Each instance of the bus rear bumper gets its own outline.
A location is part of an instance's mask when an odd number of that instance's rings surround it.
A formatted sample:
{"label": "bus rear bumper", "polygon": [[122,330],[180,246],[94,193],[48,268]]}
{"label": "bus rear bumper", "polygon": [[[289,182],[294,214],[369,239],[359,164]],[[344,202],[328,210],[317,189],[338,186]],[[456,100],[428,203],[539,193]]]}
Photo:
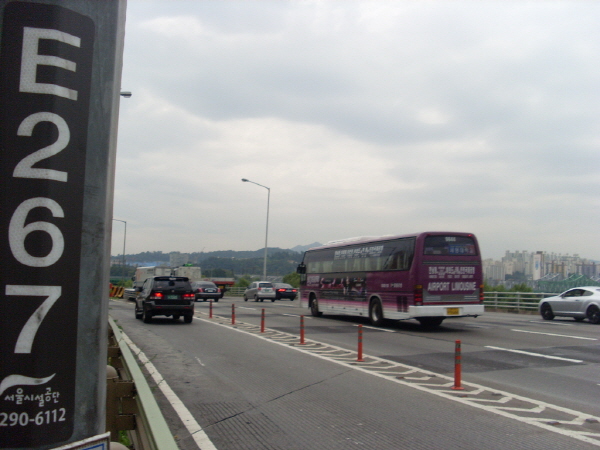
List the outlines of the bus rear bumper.
{"label": "bus rear bumper", "polygon": [[420,306],[409,306],[409,315],[412,317],[475,317],[484,314],[484,304],[471,304],[469,305],[442,305]]}

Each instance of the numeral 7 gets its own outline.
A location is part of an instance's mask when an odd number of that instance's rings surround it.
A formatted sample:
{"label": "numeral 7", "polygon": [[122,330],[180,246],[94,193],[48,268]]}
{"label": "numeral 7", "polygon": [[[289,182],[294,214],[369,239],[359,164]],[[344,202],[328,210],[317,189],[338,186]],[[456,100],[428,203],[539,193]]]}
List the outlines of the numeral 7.
{"label": "numeral 7", "polygon": [[43,320],[48,312],[61,295],[62,290],[62,286],[44,286],[22,285],[6,285],[5,292],[7,296],[42,296],[47,297],[31,316],[26,323],[20,333],[15,346],[15,353],[31,353],[31,349],[33,344],[34,339]]}

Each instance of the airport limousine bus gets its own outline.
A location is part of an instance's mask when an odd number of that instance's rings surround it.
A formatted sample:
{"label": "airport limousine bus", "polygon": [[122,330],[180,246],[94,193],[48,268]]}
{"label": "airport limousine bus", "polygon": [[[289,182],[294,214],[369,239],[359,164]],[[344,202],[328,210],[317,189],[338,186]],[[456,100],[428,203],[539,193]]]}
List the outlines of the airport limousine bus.
{"label": "airport limousine bus", "polygon": [[439,326],[445,318],[476,317],[484,313],[482,265],[480,252],[476,238],[472,233],[452,232],[424,232],[408,235],[354,238],[331,242],[323,246],[307,250],[297,271],[300,275],[300,295],[301,305],[309,308],[313,316],[319,316],[323,314],[368,316],[373,325],[380,326],[386,319],[397,320],[416,319],[424,326]]}

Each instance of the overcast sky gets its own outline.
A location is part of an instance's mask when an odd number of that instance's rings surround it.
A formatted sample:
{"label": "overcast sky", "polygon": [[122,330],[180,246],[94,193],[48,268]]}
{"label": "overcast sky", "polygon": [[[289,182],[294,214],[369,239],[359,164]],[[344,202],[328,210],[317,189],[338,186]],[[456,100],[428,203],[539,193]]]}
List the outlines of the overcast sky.
{"label": "overcast sky", "polygon": [[[258,250],[264,247],[268,190],[240,180],[246,178],[270,188],[269,246],[285,248],[350,237],[446,230],[475,232],[485,258],[500,258],[506,250],[546,251],[600,259],[600,2],[596,1],[230,1],[162,1],[128,0],[122,89],[134,92],[131,98],[121,100],[114,209],[114,218],[127,221],[127,252],[170,251]],[[122,254],[123,224],[114,221],[112,255]]]}

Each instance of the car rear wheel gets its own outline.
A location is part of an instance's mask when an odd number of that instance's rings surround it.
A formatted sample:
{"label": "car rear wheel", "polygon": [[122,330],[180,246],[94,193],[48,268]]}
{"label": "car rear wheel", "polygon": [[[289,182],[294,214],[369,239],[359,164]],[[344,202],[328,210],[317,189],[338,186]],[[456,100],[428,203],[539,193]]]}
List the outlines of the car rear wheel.
{"label": "car rear wheel", "polygon": [[142,313],[142,318],[144,323],[151,323],[152,319],[152,313],[150,312],[146,309],[144,309]]}
{"label": "car rear wheel", "polygon": [[213,300],[215,301],[213,302],[217,302],[220,300],[217,298]]}
{"label": "car rear wheel", "polygon": [[184,322],[188,324],[193,322],[193,314],[186,314],[184,317]]}
{"label": "car rear wheel", "polygon": [[244,301],[246,301],[247,303],[248,299],[245,295],[244,297]]}
{"label": "car rear wheel", "polygon": [[255,296],[254,299],[255,302],[258,302],[259,300],[258,296]]}
{"label": "car rear wheel", "polygon": [[275,302],[276,299],[274,298],[270,300],[273,302]]}
{"label": "car rear wheel", "polygon": [[553,313],[551,306],[547,303],[545,303],[541,306],[540,313],[541,315],[544,320],[553,320],[555,316]]}
{"label": "car rear wheel", "polygon": [[588,308],[587,312],[587,316],[590,323],[596,324],[600,323],[600,309],[596,306],[593,305]]}

